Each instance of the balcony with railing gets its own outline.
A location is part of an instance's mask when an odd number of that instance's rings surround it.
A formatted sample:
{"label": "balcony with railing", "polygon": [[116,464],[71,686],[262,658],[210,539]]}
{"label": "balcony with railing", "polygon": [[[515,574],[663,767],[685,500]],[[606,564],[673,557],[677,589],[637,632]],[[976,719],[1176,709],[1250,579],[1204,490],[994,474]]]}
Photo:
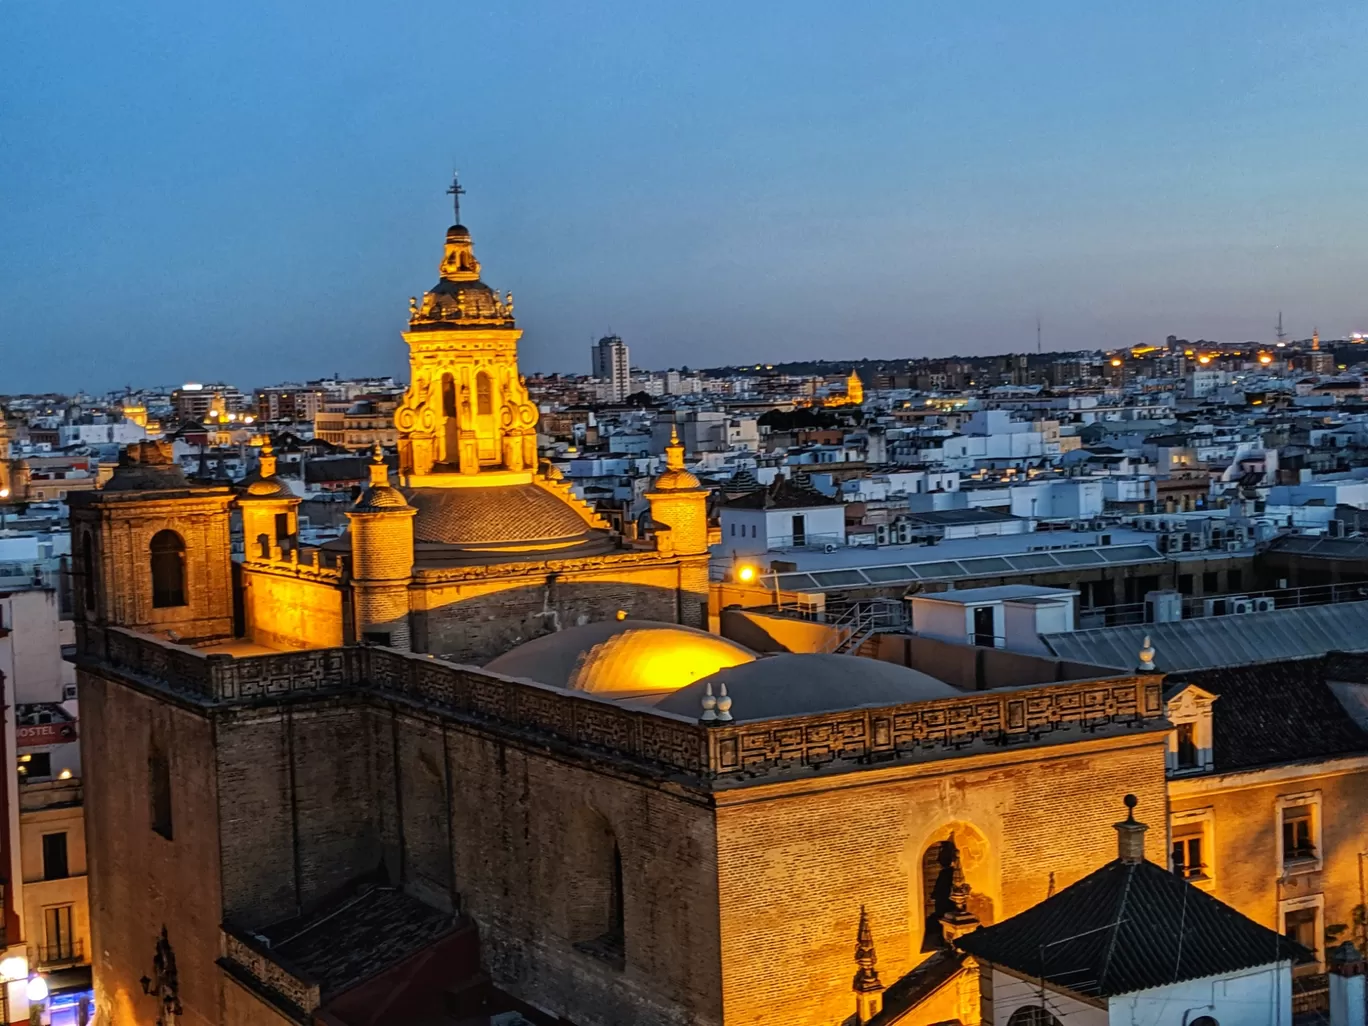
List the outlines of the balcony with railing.
{"label": "balcony with railing", "polygon": [[85,959],[83,939],[68,939],[58,943],[38,945],[31,952],[31,962],[42,969],[52,969],[82,963]]}

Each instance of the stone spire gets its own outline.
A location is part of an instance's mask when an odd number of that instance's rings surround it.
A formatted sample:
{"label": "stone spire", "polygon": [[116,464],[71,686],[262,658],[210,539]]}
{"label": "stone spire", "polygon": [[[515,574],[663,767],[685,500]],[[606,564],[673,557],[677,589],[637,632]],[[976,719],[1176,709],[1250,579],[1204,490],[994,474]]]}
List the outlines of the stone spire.
{"label": "stone spire", "polygon": [[954,846],[953,833],[950,840],[954,853],[951,867],[952,873],[952,882],[949,895],[951,910],[941,916],[942,935],[947,944],[953,945],[955,939],[978,928],[980,923],[976,916],[968,910],[968,903],[972,890],[965,880],[958,847]]}
{"label": "stone spire", "polygon": [[1133,794],[1127,794],[1124,799],[1128,812],[1126,820],[1113,824],[1118,836],[1118,861],[1129,864],[1138,864],[1144,861],[1144,852],[1145,834],[1148,828],[1146,824],[1137,821],[1134,816],[1134,810],[1138,803],[1137,797]]}
{"label": "stone spire", "polygon": [[877,961],[871,927],[865,906],[861,905],[855,955],[857,971],[853,979],[852,987],[856,996],[856,1020],[862,1026],[878,1015],[882,1007],[882,994],[885,988],[881,982],[876,969]]}

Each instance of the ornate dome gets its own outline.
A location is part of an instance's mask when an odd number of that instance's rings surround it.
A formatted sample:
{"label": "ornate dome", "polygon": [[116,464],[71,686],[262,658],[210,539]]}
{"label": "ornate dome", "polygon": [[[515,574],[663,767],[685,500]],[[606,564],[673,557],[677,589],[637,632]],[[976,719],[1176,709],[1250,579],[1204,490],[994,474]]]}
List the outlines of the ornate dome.
{"label": "ornate dome", "polygon": [[672,425],[670,442],[666,447],[666,469],[656,480],[653,487],[655,491],[684,491],[697,490],[702,487],[697,477],[685,469],[684,458],[684,448],[678,439],[677,426]]}
{"label": "ornate dome", "polygon": [[654,703],[657,709],[693,718],[699,717],[706,685],[712,684],[714,694],[724,682],[733,701],[731,712],[738,722],[931,700],[963,694],[950,685],[919,671],[886,662],[849,655],[785,653],[765,656],[743,665],[728,667],[698,679]]}
{"label": "ornate dome", "polygon": [[415,542],[475,549],[530,549],[565,546],[585,538],[592,528],[578,511],[550,490],[530,484],[479,487],[419,488],[407,492],[409,503],[418,510],[414,526]]}
{"label": "ornate dome", "polygon": [[511,326],[513,322],[513,302],[511,292],[501,299],[498,292],[480,280],[480,262],[475,258],[470,233],[463,225],[457,224],[447,230],[444,257],[439,267],[440,281],[419,300],[410,298],[410,331],[447,330],[463,327]]}
{"label": "ornate dome", "polygon": [[389,468],[385,462],[382,446],[377,442],[373,445],[372,460],[368,467],[370,478],[368,485],[358,496],[351,508],[351,513],[376,513],[411,509],[402,493],[389,483]]}
{"label": "ornate dome", "polygon": [[521,677],[564,688],[589,692],[607,698],[650,698],[672,692],[708,675],[755,660],[755,653],[726,639],[684,626],[651,621],[625,620],[598,622],[565,630],[532,640],[489,662],[485,669],[501,674]]}
{"label": "ornate dome", "polygon": [[268,439],[261,447],[259,457],[260,461],[256,470],[245,478],[239,485],[239,499],[294,499],[294,495],[287,485],[277,476],[277,462],[273,447]]}

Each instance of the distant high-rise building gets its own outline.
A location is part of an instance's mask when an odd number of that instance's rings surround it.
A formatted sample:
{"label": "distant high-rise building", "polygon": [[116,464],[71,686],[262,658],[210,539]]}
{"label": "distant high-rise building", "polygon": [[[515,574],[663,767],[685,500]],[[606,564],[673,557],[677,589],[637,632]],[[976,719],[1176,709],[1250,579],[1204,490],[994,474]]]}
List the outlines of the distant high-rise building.
{"label": "distant high-rise building", "polygon": [[609,395],[612,401],[622,401],[630,392],[630,367],[628,346],[621,338],[615,335],[602,337],[591,349],[593,376],[611,384]]}

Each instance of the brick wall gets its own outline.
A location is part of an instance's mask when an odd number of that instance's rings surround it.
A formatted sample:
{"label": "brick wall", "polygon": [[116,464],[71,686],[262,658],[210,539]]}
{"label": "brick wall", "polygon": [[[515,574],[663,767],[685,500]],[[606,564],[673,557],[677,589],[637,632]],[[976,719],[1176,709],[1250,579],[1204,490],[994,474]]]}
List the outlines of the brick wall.
{"label": "brick wall", "polygon": [[[1265,926],[1280,930],[1279,901],[1324,895],[1324,924],[1349,926],[1337,939],[1361,941],[1354,927],[1354,908],[1361,903],[1359,853],[1366,849],[1364,824],[1368,821],[1368,770],[1368,766],[1348,773],[1298,776],[1277,780],[1272,773],[1254,773],[1226,776],[1222,789],[1203,793],[1201,778],[1173,781],[1172,813],[1210,810],[1209,854],[1204,856],[1211,865],[1210,893]],[[1277,800],[1280,795],[1295,795],[1307,792],[1320,792],[1323,870],[1284,877],[1278,859],[1280,821]]]}
{"label": "brick wall", "polygon": [[343,611],[342,592],[336,583],[311,580],[283,569],[278,573],[243,568],[242,574],[245,634],[258,643],[282,648],[336,647],[343,644]]}
{"label": "brick wall", "polygon": [[918,768],[868,772],[857,782],[848,777],[739,790],[720,798],[717,819],[725,1020],[728,1025],[782,1021],[793,1026],[838,1023],[853,1012],[853,949],[861,904],[869,910],[882,981],[889,985],[921,960],[924,920],[920,861],[929,844],[954,832],[975,897],[969,906],[981,919],[1002,920],[1045,898],[1053,871],[1059,889],[1117,856],[1113,823],[1123,816],[1122,796],[1131,791],[1140,797],[1139,813],[1153,825],[1146,847],[1151,860],[1164,858],[1164,741],[1151,737],[1140,742],[1085,742],[1066,753],[1048,748]]}
{"label": "brick wall", "polygon": [[[554,1010],[582,1026],[603,1026],[626,1022],[677,1026],[720,1023],[716,854],[711,811],[701,802],[667,788],[518,749],[490,738],[452,731],[449,736],[457,883],[466,909],[479,923],[483,953],[495,983],[529,1002]],[[601,840],[594,835],[606,822],[620,847],[624,883],[625,963],[621,969],[574,946],[589,939],[605,896]]]}
{"label": "brick wall", "polygon": [[[611,574],[551,575],[530,579],[526,577],[428,587],[414,597],[415,650],[435,653],[457,661],[483,663],[523,642],[558,629],[614,618],[620,608],[634,618],[674,623],[680,620],[680,571],[675,565],[621,571]],[[706,601],[706,582],[696,603],[685,603],[685,609]]]}
{"label": "brick wall", "polygon": [[[217,804],[210,723],[193,713],[80,669],[82,759],[85,773],[93,968],[100,1021],[111,1023],[151,1022],[156,1014],[155,1000],[143,994],[139,979],[152,973],[155,944],[164,925],[179,966],[181,1000],[186,1008],[180,1026],[217,1026],[220,997],[219,926],[221,919]],[[153,739],[169,759],[173,836],[170,841],[150,829],[149,749]]]}

